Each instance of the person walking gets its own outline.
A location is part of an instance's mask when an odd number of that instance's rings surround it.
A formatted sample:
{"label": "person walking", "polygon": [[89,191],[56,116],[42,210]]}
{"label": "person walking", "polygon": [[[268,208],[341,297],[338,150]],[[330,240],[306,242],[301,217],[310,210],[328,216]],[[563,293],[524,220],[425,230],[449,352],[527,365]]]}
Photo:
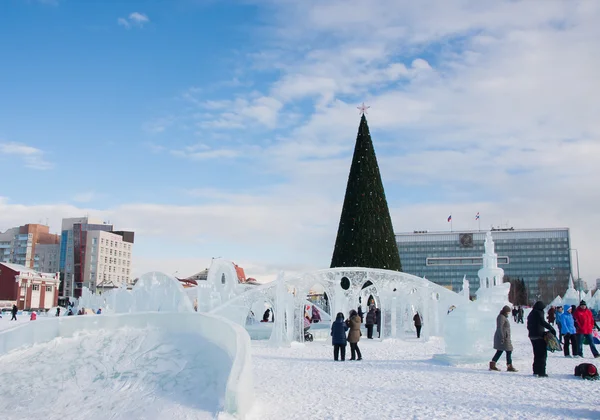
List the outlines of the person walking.
{"label": "person walking", "polygon": [[381,338],[381,312],[380,308],[376,308],[375,312],[376,314],[376,324],[378,336],[378,338]]}
{"label": "person walking", "polygon": [[564,305],[564,311],[559,318],[557,316],[557,322],[562,335],[564,340],[563,351],[565,357],[570,358],[572,357],[570,353],[569,346],[571,346],[573,356],[577,356],[578,354],[577,338],[573,315],[572,314],[572,309],[570,305]]}
{"label": "person walking", "polygon": [[518,311],[516,307],[515,306],[512,310],[512,314],[514,322],[517,323],[517,317]]}
{"label": "person walking", "polygon": [[587,307],[586,301],[582,300],[573,315],[576,322],[578,356],[583,357],[583,349],[584,339],[588,342],[593,355],[597,359],[600,355],[594,344],[592,332],[594,327],[594,321],[592,312]]}
{"label": "person walking", "polygon": [[17,317],[16,317],[18,310],[17,306],[15,305],[13,305],[11,312],[12,315],[11,320],[17,321]]}
{"label": "person walking", "polygon": [[524,323],[524,310],[522,306],[519,306],[518,312],[518,316],[517,323]]}
{"label": "person walking", "polygon": [[341,356],[341,361],[345,361],[346,347],[347,343],[346,332],[348,329],[348,327],[344,321],[344,316],[341,312],[336,315],[336,320],[332,323],[331,330],[332,344],[334,348],[334,361],[338,361],[340,354]]}
{"label": "person walking", "polygon": [[544,320],[544,310],[545,306],[543,301],[537,301],[533,307],[527,318],[527,323],[528,335],[531,341],[534,355],[533,366],[533,374],[539,377],[547,377],[546,371],[547,351],[547,345],[544,338],[545,330],[547,329],[555,336],[556,332],[552,326]]}
{"label": "person walking", "polygon": [[414,325],[416,329],[417,337],[418,338],[420,338],[421,331],[422,325],[422,318],[419,313],[418,311],[414,316],[413,319]]}
{"label": "person walking", "polygon": [[511,333],[509,320],[508,318],[511,313],[511,308],[508,306],[504,306],[498,316],[496,322],[496,330],[494,336],[494,349],[497,350],[489,364],[489,370],[496,371],[501,371],[497,368],[496,364],[502,355],[506,351],[507,372],[518,372],[512,365],[512,355],[513,347],[511,339]]}
{"label": "person walking", "polygon": [[358,356],[358,360],[362,360],[362,356],[360,350],[358,346],[358,342],[360,341],[361,332],[360,328],[361,324],[361,320],[356,311],[352,310],[349,315],[349,319],[346,321],[348,326],[350,330],[348,334],[348,341],[350,344],[351,356],[351,360],[356,360],[356,356]]}

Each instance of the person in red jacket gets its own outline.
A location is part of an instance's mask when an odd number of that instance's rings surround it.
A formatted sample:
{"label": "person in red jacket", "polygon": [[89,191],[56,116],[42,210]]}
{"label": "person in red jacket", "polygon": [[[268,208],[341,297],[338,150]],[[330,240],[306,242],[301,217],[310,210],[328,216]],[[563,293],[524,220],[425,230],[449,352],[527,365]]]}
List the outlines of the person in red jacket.
{"label": "person in red jacket", "polygon": [[587,339],[594,358],[599,358],[600,355],[594,344],[592,332],[594,327],[594,321],[592,313],[587,307],[586,301],[582,300],[573,315],[575,320],[577,336],[577,348],[579,357],[583,357],[583,345],[584,339]]}

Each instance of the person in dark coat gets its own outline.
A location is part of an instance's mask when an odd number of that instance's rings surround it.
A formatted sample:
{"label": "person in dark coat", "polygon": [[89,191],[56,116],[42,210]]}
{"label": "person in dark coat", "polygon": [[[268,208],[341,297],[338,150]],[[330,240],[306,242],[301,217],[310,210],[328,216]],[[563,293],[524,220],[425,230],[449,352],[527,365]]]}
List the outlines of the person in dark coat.
{"label": "person in dark coat", "polygon": [[556,312],[555,307],[551,307],[548,311],[547,317],[548,321],[551,325],[554,324],[555,320],[555,314]]}
{"label": "person in dark coat", "polygon": [[360,340],[361,332],[360,328],[361,324],[361,320],[356,311],[352,310],[349,315],[349,318],[346,322],[350,330],[348,334],[348,341],[350,344],[351,356],[351,360],[356,360],[356,356],[358,356],[358,360],[362,360],[362,356],[359,348],[358,347],[358,343]]}
{"label": "person in dark coat", "polygon": [[364,318],[364,313],[362,309],[362,305],[359,305],[358,307],[358,311],[357,313],[358,315],[361,319],[361,323],[363,322]]}
{"label": "person in dark coat", "polygon": [[11,321],[13,320],[17,321],[17,317],[16,317],[18,310],[18,309],[16,305],[13,305],[11,312],[12,315],[11,320]]}
{"label": "person in dark coat", "polygon": [[522,306],[519,306],[517,319],[517,323],[524,323],[524,310]]}
{"label": "person in dark coat", "polygon": [[371,306],[368,313],[367,312],[365,324],[367,329],[367,338],[369,339],[373,339],[373,327],[376,321],[375,305],[371,305]]}
{"label": "person in dark coat", "polygon": [[267,308],[263,315],[262,321],[260,322],[269,322],[271,313],[271,310]]}
{"label": "person in dark coat", "polygon": [[57,307],[56,311],[56,315],[54,316],[58,317],[60,316],[60,312],[61,308],[59,307]]}
{"label": "person in dark coat", "polygon": [[533,374],[539,377],[547,377],[546,371],[547,349],[547,345],[544,339],[545,329],[549,330],[554,335],[556,335],[556,331],[544,318],[544,310],[545,306],[542,301],[537,301],[534,305],[527,319],[527,323],[528,335],[531,341],[534,355],[533,366]]}
{"label": "person in dark coat", "polygon": [[376,314],[376,322],[378,337],[381,338],[381,312],[380,308],[376,308],[375,312]]}
{"label": "person in dark coat", "polygon": [[341,361],[345,361],[346,347],[347,343],[346,332],[349,328],[346,324],[344,320],[344,316],[341,312],[337,314],[336,319],[332,324],[331,328],[332,344],[334,348],[334,360],[337,361],[341,352]]}
{"label": "person in dark coat", "polygon": [[496,330],[494,336],[494,347],[497,351],[489,364],[489,370],[497,371],[501,370],[496,367],[496,364],[500,358],[503,352],[506,352],[507,371],[512,372],[518,372],[512,365],[512,355],[513,347],[511,339],[511,335],[510,324],[508,318],[511,312],[510,306],[504,306],[498,316],[496,322]]}
{"label": "person in dark coat", "polygon": [[418,312],[414,315],[413,320],[416,330],[417,334],[417,338],[420,338],[421,329],[422,327],[422,319],[419,313]]}
{"label": "person in dark coat", "polygon": [[517,322],[518,309],[515,306],[512,310],[513,319],[516,324]]}

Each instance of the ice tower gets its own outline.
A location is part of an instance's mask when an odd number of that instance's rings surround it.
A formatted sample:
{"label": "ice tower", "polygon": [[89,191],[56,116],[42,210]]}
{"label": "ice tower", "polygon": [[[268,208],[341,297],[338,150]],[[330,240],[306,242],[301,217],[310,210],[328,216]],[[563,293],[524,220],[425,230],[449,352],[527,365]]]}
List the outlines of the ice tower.
{"label": "ice tower", "polygon": [[485,289],[502,284],[503,283],[504,271],[498,267],[497,255],[495,252],[495,248],[491,232],[488,231],[486,235],[485,244],[484,242],[485,252],[483,255],[483,267],[477,272],[480,280],[480,289]]}

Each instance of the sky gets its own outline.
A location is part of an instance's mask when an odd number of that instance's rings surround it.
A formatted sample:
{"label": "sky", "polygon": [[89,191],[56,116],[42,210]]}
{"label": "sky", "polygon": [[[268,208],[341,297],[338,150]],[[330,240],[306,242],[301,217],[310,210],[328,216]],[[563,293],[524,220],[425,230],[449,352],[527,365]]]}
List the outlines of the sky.
{"label": "sky", "polygon": [[80,0],[1,0],[0,7],[0,163],[4,180],[0,189],[0,231],[26,223],[47,223],[58,234],[62,217],[94,216],[135,232],[134,275],[153,270],[184,276],[201,271],[217,256],[234,261],[259,280],[270,280],[279,273],[328,268],[331,258],[360,117],[357,106],[365,101],[395,232],[449,230],[447,218],[452,213],[454,230],[477,229],[476,212],[481,214],[481,227],[549,228],[570,227],[572,247],[578,250],[581,276],[590,283],[600,276],[600,260],[596,255],[600,233],[600,117],[600,25],[600,2],[569,0],[199,0],[92,2]]}

